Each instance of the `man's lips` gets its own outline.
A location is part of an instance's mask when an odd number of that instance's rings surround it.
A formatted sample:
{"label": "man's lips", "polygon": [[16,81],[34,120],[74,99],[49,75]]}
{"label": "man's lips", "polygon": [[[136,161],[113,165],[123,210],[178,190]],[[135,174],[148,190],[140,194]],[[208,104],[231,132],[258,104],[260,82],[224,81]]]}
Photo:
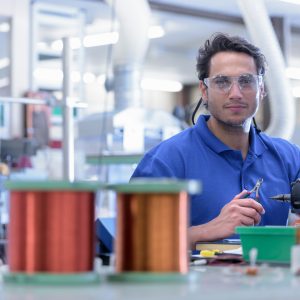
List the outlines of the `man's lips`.
{"label": "man's lips", "polygon": [[223,106],[226,108],[247,108],[248,106],[247,104],[239,103],[230,103],[232,104],[227,104]]}
{"label": "man's lips", "polygon": [[224,108],[234,112],[239,112],[247,108],[249,106],[242,104],[229,104],[231,105],[227,105],[223,106],[226,107]]}

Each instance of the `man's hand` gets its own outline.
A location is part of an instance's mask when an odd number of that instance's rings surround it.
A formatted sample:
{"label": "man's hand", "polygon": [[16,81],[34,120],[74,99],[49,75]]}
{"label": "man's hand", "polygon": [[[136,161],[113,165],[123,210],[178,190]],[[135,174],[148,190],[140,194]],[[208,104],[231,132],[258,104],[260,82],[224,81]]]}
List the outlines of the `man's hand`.
{"label": "man's hand", "polygon": [[245,198],[248,192],[244,190],[237,195],[227,204],[223,207],[218,217],[205,224],[191,227],[189,229],[189,236],[192,246],[193,246],[196,241],[205,241],[221,239],[225,238],[235,233],[235,226],[252,226],[260,223],[261,215],[265,213],[263,206],[258,202],[251,198]]}
{"label": "man's hand", "polygon": [[222,236],[226,237],[234,234],[235,227],[244,225],[247,226],[251,226],[259,224],[261,219],[261,215],[265,213],[264,209],[260,203],[251,198],[244,198],[247,194],[246,189],[239,194],[234,197],[230,202],[223,207],[218,217],[211,221],[218,228],[218,231],[223,233]]}

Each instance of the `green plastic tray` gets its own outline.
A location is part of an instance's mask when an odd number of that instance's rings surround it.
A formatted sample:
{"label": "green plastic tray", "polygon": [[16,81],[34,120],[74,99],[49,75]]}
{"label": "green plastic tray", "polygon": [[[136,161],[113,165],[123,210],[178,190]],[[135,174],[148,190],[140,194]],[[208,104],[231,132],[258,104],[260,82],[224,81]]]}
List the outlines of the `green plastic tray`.
{"label": "green plastic tray", "polygon": [[249,261],[249,251],[253,248],[257,248],[258,252],[257,261],[259,262],[282,263],[290,263],[291,255],[291,247],[297,243],[297,227],[277,226],[256,226],[251,227],[236,227],[236,233],[240,234],[240,236],[243,252],[243,258],[247,261]]}

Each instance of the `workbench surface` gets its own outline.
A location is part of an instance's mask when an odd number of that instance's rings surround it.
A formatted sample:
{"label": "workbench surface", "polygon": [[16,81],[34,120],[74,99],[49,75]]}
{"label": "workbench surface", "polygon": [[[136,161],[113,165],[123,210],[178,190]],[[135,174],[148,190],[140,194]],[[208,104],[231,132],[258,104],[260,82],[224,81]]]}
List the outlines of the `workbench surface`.
{"label": "workbench surface", "polygon": [[207,299],[223,299],[240,300],[249,299],[253,300],[262,299],[266,300],[270,299],[293,300],[299,298],[300,282],[300,278],[291,274],[289,267],[276,267],[260,266],[259,273],[255,276],[245,275],[245,266],[226,267],[214,266],[192,266],[187,282],[181,282],[155,283],[152,282],[140,283],[119,283],[107,281],[106,276],[107,272],[103,266],[101,277],[103,278],[98,284],[67,286],[33,285],[0,283],[0,300],[28,299],[33,300],[75,300],[79,299],[92,300],[120,300],[128,299],[132,300],[163,299],[169,299],[173,300],[180,299]]}

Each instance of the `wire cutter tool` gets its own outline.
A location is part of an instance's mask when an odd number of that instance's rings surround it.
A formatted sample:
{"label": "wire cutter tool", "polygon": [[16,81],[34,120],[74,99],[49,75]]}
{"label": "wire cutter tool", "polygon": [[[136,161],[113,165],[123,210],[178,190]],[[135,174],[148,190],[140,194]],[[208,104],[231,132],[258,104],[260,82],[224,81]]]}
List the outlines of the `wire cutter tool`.
{"label": "wire cutter tool", "polygon": [[263,178],[259,178],[261,179],[258,179],[255,185],[252,189],[248,191],[248,194],[243,198],[248,198],[252,195],[251,194],[255,193],[255,200],[258,201],[259,201],[259,190],[263,182]]}

